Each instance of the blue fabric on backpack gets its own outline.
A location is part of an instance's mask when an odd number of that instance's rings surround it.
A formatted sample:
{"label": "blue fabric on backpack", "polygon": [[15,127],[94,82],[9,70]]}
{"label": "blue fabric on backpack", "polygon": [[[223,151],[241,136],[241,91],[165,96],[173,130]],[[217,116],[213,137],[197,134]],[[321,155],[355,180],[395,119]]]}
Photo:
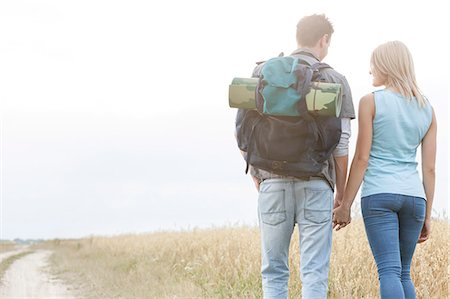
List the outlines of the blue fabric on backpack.
{"label": "blue fabric on backpack", "polygon": [[293,56],[273,58],[259,65],[253,75],[259,79],[255,94],[256,109],[240,109],[236,121],[237,140],[239,148],[246,153],[246,174],[250,165],[256,168],[265,170],[279,175],[292,176],[303,179],[315,176],[321,176],[326,162],[339,142],[341,134],[341,121],[338,117],[321,115],[308,112],[305,98],[311,88],[311,82],[327,82],[322,78],[321,70],[332,67],[320,62],[310,64],[306,61]]}
{"label": "blue fabric on backpack", "polygon": [[264,86],[261,91],[261,94],[264,101],[263,104],[263,113],[271,115],[294,116],[299,116],[298,103],[302,98],[301,94],[297,91],[298,75],[295,73],[298,65],[298,59],[290,56],[285,57],[277,57],[266,61],[261,71],[262,82]]}

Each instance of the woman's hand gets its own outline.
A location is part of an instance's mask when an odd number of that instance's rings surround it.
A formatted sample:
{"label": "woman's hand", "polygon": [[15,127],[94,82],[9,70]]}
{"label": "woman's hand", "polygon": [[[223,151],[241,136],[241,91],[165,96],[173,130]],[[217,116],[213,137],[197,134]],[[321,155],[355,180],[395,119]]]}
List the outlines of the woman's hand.
{"label": "woman's hand", "polygon": [[343,228],[349,224],[350,224],[351,220],[350,212],[350,207],[347,207],[343,205],[340,205],[340,206],[334,209],[333,212],[333,229],[337,228],[336,229],[336,231],[341,230],[339,229]]}
{"label": "woman's hand", "polygon": [[431,224],[430,219],[426,219],[423,225],[421,233],[419,237],[418,242],[419,243],[425,242],[429,237],[431,233]]}

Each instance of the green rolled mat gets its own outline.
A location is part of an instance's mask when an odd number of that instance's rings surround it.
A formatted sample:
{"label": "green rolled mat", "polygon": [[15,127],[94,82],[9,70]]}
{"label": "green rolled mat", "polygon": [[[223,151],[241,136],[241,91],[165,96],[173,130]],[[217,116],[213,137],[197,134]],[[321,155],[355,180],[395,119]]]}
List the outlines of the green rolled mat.
{"label": "green rolled mat", "polygon": [[234,78],[229,86],[229,106],[233,108],[256,109],[255,96],[255,92],[259,78]]}
{"label": "green rolled mat", "polygon": [[335,83],[315,82],[311,82],[311,88],[310,92],[306,96],[306,101],[308,110],[316,113],[320,115],[326,115],[339,117],[341,109],[342,103],[342,93],[341,84]]}
{"label": "green rolled mat", "polygon": [[[341,84],[336,83],[312,82],[310,91],[306,96],[307,107],[309,111],[322,115],[330,115],[339,116],[342,104],[342,93]],[[229,106],[233,108],[256,109],[255,96],[255,92],[259,78],[234,78],[232,82],[229,86]]]}

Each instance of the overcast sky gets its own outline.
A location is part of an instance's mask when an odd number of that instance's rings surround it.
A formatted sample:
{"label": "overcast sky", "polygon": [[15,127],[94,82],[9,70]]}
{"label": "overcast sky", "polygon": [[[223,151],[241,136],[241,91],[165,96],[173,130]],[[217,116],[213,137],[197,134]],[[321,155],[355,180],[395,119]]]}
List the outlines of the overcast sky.
{"label": "overcast sky", "polygon": [[[381,43],[395,39],[403,41],[413,53],[419,84],[435,108],[439,126],[436,199],[435,204],[436,214],[448,213],[448,132],[449,98],[447,10],[437,1],[415,2],[407,1],[220,1],[67,1],[55,0],[35,1],[0,1],[1,201],[1,238],[56,238],[154,231],[160,229],[182,229],[238,224],[257,224],[257,194],[249,177],[244,175],[244,165],[233,136],[235,110],[228,107],[228,85],[234,77],[250,76],[255,62],[296,50],[295,29],[300,17],[313,13],[326,13],[334,25],[335,32],[326,62],[346,76],[352,89],[356,110],[360,97],[374,90],[368,70],[371,51]],[[354,120],[351,149],[353,155],[358,126]]]}

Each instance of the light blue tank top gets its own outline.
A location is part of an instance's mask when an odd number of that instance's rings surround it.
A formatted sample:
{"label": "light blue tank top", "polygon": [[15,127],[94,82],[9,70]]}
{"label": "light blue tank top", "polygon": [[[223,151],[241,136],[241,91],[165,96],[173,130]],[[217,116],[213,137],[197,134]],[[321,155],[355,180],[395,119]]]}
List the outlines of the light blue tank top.
{"label": "light blue tank top", "polygon": [[421,179],[417,170],[416,151],[429,128],[432,120],[432,108],[428,102],[425,107],[421,107],[415,98],[410,100],[397,93],[386,89],[374,92],[375,112],[373,123],[373,135],[368,167],[365,174],[361,197],[381,193],[392,193],[426,198]]}

